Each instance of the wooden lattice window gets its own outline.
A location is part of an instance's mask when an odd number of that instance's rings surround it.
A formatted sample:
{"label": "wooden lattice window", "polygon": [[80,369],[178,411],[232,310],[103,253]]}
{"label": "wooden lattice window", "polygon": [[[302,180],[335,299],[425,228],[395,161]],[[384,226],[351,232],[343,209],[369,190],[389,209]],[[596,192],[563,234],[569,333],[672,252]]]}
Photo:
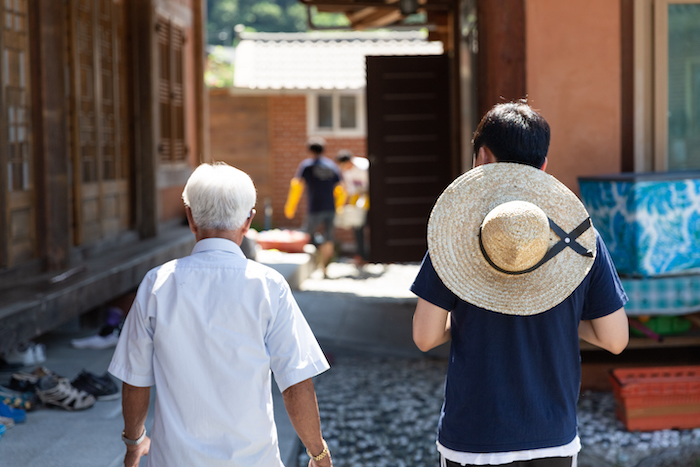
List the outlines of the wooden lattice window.
{"label": "wooden lattice window", "polygon": [[126,74],[124,51],[124,5],[122,0],[70,0],[69,55],[71,59],[71,88],[72,92],[71,109],[71,146],[73,154],[74,230],[75,243],[80,244],[113,236],[128,228],[130,220],[129,177],[129,161],[127,147]]}
{"label": "wooden lattice window", "polygon": [[0,186],[5,186],[4,209],[4,217],[0,258],[3,266],[12,266],[36,256],[36,214],[33,172],[32,134],[30,113],[31,99],[30,95],[28,9],[27,0],[1,0],[2,34],[0,42],[1,58],[0,64],[2,80],[2,100],[0,120],[0,141],[3,148],[1,157],[5,168]]}
{"label": "wooden lattice window", "polygon": [[183,59],[185,36],[184,28],[165,18],[159,18],[156,27],[158,45],[159,81],[159,91],[160,131],[158,149],[161,162],[180,162],[185,160],[187,156],[187,148],[185,140],[184,82],[184,63]]}

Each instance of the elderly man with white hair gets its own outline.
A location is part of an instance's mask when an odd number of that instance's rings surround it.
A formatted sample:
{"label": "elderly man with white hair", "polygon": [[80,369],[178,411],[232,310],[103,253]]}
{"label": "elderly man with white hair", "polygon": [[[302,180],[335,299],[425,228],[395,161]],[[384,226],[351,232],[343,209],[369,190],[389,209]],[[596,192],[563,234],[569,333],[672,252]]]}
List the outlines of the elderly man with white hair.
{"label": "elderly man with white hair", "polygon": [[[200,165],[190,176],[182,195],[189,224],[197,242],[191,255],[168,262],[148,272],[142,282],[121,334],[109,371],[123,382],[123,414],[125,426],[122,438],[126,445],[125,466],[137,466],[141,457],[148,454],[148,466],[282,466],[273,414],[271,373],[283,395],[285,406],[295,429],[310,456],[309,467],[332,467],[330,455],[321,433],[318,409],[312,378],[330,367],[293,297],[289,286],[282,276],[273,269],[246,259],[239,246],[253,219],[256,194],[252,180],[244,172],[222,163]],[[157,388],[154,425],[150,437],[146,435],[145,422],[149,405],[151,385]]]}

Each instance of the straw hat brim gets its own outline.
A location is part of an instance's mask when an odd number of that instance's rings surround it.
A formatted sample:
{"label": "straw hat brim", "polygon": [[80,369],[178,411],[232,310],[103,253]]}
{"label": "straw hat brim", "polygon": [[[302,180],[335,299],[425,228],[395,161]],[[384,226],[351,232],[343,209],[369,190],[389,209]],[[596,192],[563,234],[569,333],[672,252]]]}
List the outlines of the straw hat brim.
{"label": "straw hat brim", "polygon": [[[563,184],[543,171],[523,164],[505,163],[493,163],[474,168],[453,181],[440,196],[433,209],[428,223],[428,249],[436,272],[445,285],[462,300],[488,310],[511,315],[533,315],[549,310],[567,298],[581,283],[592,267],[596,252],[596,241],[593,227],[589,228],[575,240],[593,253],[593,257],[582,256],[570,248],[566,248],[534,271],[519,275],[510,275],[498,271],[488,264],[479,247],[479,232],[482,221],[491,210],[503,203],[518,200],[535,204],[564,231],[570,232],[589,217],[581,201]],[[550,249],[560,238],[550,230]]]}

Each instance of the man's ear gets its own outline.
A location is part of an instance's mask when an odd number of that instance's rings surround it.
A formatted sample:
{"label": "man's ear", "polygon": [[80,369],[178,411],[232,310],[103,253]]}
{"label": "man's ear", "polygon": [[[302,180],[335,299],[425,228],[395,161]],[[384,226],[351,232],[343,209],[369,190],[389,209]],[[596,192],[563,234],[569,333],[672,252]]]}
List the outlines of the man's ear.
{"label": "man's ear", "polygon": [[546,171],[547,166],[548,162],[548,159],[545,157],[544,163],[542,164],[541,169],[542,171]]}
{"label": "man's ear", "polygon": [[251,212],[250,216],[247,218],[245,223],[244,224],[243,234],[245,235],[250,228],[252,224],[253,219],[256,213],[257,212],[253,209]]}
{"label": "man's ear", "polygon": [[185,206],[185,211],[188,222],[190,229],[195,236],[197,235],[197,231],[198,229],[195,223],[194,222],[191,210],[188,206]]}

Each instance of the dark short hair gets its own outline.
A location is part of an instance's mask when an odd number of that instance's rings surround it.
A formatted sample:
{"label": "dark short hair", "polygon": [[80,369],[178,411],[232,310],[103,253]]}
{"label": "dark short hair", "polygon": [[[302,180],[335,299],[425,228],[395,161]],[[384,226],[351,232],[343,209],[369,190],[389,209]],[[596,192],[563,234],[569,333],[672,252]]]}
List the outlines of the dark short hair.
{"label": "dark short hair", "polygon": [[326,140],[321,137],[310,137],[307,142],[307,149],[317,155],[323,153],[326,144]]}
{"label": "dark short hair", "polygon": [[482,146],[488,148],[493,154],[498,162],[511,162],[529,165],[540,169],[545,162],[550,141],[550,127],[544,118],[524,101],[496,104],[481,120],[474,134],[473,141],[474,154],[477,154]]}
{"label": "dark short hair", "polygon": [[343,149],[339,150],[336,156],[336,160],[338,163],[342,163],[350,161],[352,158],[352,152],[346,149]]}

